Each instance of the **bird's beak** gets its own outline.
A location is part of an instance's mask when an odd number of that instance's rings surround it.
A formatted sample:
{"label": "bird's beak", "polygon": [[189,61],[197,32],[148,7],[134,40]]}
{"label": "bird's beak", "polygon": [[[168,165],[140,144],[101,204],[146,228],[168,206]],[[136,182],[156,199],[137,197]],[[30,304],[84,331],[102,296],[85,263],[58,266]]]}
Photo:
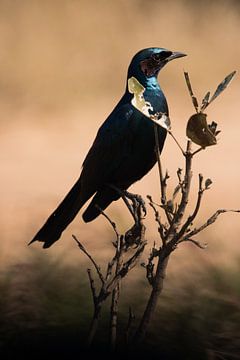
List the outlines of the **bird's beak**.
{"label": "bird's beak", "polygon": [[187,56],[186,54],[179,52],[174,52],[166,59],[168,62],[174,59],[182,57]]}

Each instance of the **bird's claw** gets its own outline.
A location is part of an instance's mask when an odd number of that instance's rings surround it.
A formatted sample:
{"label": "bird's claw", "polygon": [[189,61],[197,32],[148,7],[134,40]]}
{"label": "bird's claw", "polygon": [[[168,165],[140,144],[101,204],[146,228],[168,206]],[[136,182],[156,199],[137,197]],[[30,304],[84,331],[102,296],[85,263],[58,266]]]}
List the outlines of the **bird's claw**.
{"label": "bird's claw", "polygon": [[145,217],[147,213],[146,204],[142,197],[141,196],[137,194],[133,194],[125,190],[124,189],[123,193],[125,197],[132,201],[134,207],[140,206],[143,212],[143,213]]}

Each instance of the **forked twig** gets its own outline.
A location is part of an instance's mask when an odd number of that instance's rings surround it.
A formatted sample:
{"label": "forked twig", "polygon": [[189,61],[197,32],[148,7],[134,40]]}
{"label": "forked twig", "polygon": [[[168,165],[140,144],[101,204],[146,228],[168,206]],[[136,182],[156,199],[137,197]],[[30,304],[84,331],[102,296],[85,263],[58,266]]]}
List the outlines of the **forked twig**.
{"label": "forked twig", "polygon": [[79,248],[89,259],[93,265],[100,280],[101,284],[100,288],[97,290],[94,279],[92,275],[91,269],[87,269],[94,307],[93,316],[87,340],[88,346],[91,346],[97,330],[100,315],[103,302],[112,294],[110,317],[110,343],[113,350],[116,345],[116,336],[118,312],[118,305],[120,294],[120,282],[129,272],[136,265],[144,250],[146,243],[144,239],[145,235],[145,227],[142,221],[143,217],[142,213],[143,209],[143,205],[139,196],[134,197],[133,194],[131,197],[132,205],[128,202],[129,206],[131,206],[131,212],[136,220],[135,226],[140,228],[137,233],[138,237],[138,242],[134,244],[136,246],[133,254],[124,261],[124,255],[126,256],[129,249],[131,248],[126,240],[128,232],[124,235],[120,235],[116,225],[98,206],[98,208],[102,215],[107,219],[116,235],[116,243],[114,243],[115,253],[113,257],[109,262],[107,267],[105,277],[100,268],[92,256],[85,248],[75,235],[72,236]]}
{"label": "forked twig", "polygon": [[214,223],[217,219],[219,215],[227,212],[231,212],[240,213],[240,210],[238,209],[219,209],[202,225],[200,227],[196,228],[188,233],[188,234],[185,238],[191,237],[194,236],[205,229],[205,228]]}

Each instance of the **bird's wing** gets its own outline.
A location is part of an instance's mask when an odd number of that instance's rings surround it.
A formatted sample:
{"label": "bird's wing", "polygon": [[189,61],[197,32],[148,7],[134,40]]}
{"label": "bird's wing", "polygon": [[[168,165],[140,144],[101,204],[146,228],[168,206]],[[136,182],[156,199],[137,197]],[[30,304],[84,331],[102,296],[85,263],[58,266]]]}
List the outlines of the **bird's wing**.
{"label": "bird's wing", "polygon": [[111,176],[124,160],[131,152],[132,140],[134,135],[133,132],[133,116],[136,111],[131,104],[126,104],[119,106],[117,106],[100,128],[94,142],[87,155],[84,161],[81,177],[82,191],[94,192],[105,183],[111,181]]}

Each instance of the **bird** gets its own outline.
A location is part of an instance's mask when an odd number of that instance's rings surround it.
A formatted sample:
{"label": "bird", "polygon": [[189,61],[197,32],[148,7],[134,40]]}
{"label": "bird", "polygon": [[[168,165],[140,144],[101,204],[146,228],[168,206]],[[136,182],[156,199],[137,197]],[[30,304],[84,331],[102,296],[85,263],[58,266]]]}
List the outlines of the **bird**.
{"label": "bird", "polygon": [[[43,242],[43,248],[48,248],[60,238],[62,233],[73,220],[85,203],[91,198],[90,202],[82,216],[85,223],[93,220],[114,201],[118,200],[121,196],[120,192],[115,190],[125,191],[134,183],[142,178],[150,171],[157,161],[155,149],[154,123],[146,116],[132,105],[131,101],[133,96],[126,85],[125,93],[99,129],[93,143],[84,160],[79,178],[65,197],[34,237],[29,244],[38,241]],[[166,64],[187,54],[158,47],[150,47],[137,52],[132,59],[128,68],[126,84],[131,77],[135,77],[144,88],[144,99],[151,104],[153,111],[169,115],[168,104],[157,78],[160,71]],[[162,151],[167,133],[165,128],[158,126],[159,150]]]}

